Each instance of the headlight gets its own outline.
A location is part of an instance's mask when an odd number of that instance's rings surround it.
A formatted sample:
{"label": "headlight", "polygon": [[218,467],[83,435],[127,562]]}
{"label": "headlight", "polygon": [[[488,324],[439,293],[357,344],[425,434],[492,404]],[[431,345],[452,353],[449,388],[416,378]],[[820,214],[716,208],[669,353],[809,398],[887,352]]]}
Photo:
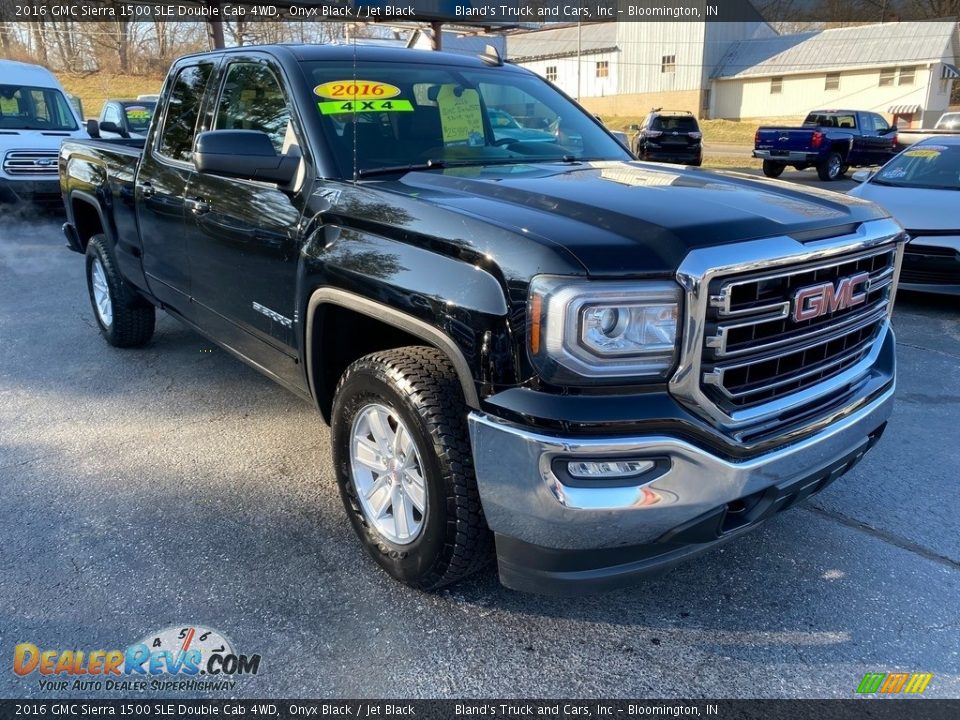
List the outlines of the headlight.
{"label": "headlight", "polygon": [[621,381],[633,379],[664,379],[675,364],[678,344],[681,289],[671,281],[625,281],[607,282],[549,276],[536,276],[531,283],[528,313],[528,344],[531,360],[539,373],[547,382]]}

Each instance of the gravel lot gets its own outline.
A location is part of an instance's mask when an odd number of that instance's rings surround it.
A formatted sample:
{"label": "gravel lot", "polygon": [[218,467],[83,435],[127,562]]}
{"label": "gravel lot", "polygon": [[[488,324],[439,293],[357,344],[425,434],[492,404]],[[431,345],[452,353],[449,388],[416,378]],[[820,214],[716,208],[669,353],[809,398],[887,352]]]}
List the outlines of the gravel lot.
{"label": "gravel lot", "polygon": [[851,697],[864,672],[934,672],[926,696],[960,697],[960,492],[960,302],[901,293],[895,317],[900,353],[899,398],[883,442],[851,473],[805,506],[778,517],[758,531],[632,590],[574,600],[525,596],[501,588],[493,570],[434,596],[407,590],[378,571],[356,542],[341,509],[329,462],[328,431],[312,408],[162,314],[155,340],[144,350],[111,349],[98,337],[84,286],[81,257],[65,249],[58,216],[6,219],[0,226],[0,645],[0,697],[115,696],[122,693],[41,691],[35,678],[15,677],[9,666],[15,644],[28,641],[45,648],[120,649],[158,629],[196,623],[222,631],[242,653],[263,655],[259,675],[239,678],[235,690],[200,696],[345,697]]}

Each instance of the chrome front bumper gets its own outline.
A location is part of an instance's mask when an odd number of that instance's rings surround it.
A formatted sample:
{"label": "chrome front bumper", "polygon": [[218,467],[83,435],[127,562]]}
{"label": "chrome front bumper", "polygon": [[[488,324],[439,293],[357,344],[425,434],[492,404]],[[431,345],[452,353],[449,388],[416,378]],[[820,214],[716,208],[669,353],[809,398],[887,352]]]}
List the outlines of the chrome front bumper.
{"label": "chrome front bumper", "polygon": [[[535,591],[538,583],[506,582],[502,547],[520,545],[552,554],[553,575],[565,576],[556,553],[608,550],[662,543],[665,561],[677,556],[675,541],[690,543],[684,528],[699,519],[735,507],[743,498],[756,497],[771,488],[787,488],[782,496],[770,495],[772,506],[762,519],[828,484],[859,460],[880,434],[891,412],[894,390],[892,382],[881,394],[860,409],[819,432],[794,443],[739,462],[730,461],[680,439],[664,435],[608,438],[566,438],[541,434],[481,413],[471,413],[469,423],[479,491],[487,522],[496,535],[501,564],[501,577],[507,585]],[[633,484],[621,487],[589,487],[587,481],[578,481],[576,487],[564,483],[554,470],[555,459],[646,458],[659,460],[650,481],[641,477]],[[702,542],[705,548],[722,538],[723,532]],[[659,563],[645,559],[642,569],[646,571]],[[589,562],[603,564],[602,553]],[[797,498],[800,487],[809,489]],[[633,572],[626,564],[623,572]]]}

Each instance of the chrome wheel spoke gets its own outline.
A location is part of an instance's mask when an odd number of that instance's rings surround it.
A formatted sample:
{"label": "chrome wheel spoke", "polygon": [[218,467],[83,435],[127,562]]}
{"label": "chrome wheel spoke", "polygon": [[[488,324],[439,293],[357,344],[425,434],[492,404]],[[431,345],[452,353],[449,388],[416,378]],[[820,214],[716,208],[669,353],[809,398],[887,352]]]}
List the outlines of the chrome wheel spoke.
{"label": "chrome wheel spoke", "polygon": [[402,488],[398,485],[394,485],[392,495],[392,512],[396,528],[396,533],[399,538],[407,538],[410,534],[410,529],[414,524],[412,521],[412,513]]}
{"label": "chrome wheel spoke", "polygon": [[386,416],[379,408],[374,408],[368,417],[368,423],[371,434],[382,454],[386,454],[390,449],[392,445],[392,434]]}
{"label": "chrome wheel spoke", "polygon": [[407,494],[415,508],[422,513],[425,511],[426,504],[425,489],[425,485],[423,479],[417,471],[413,468],[409,468],[404,471],[403,486]]}

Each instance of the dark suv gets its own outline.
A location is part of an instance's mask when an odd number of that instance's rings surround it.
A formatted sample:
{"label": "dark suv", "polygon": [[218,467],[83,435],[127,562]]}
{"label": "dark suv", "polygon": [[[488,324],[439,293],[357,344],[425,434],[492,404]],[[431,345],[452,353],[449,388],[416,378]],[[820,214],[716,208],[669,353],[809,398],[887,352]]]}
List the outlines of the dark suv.
{"label": "dark suv", "polygon": [[633,144],[634,151],[640,159],[645,160],[700,166],[703,160],[702,149],[702,133],[695,116],[687,111],[664,111],[658,108],[650,112],[642,125],[634,125],[631,129],[638,133]]}

